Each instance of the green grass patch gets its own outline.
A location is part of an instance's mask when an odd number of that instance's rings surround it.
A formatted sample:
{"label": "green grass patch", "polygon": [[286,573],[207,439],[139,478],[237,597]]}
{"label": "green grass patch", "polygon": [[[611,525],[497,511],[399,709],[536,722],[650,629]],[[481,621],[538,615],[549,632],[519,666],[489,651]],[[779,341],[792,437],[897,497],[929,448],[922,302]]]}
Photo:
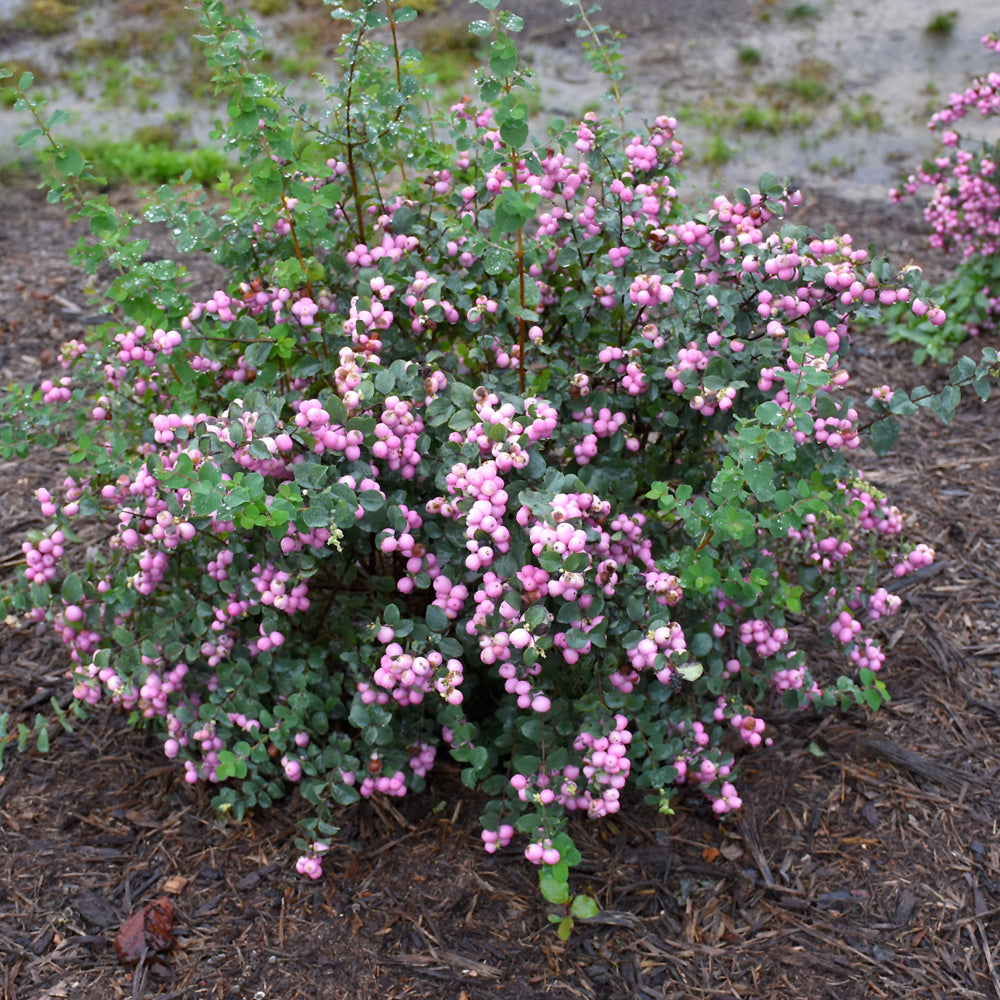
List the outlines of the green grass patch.
{"label": "green grass patch", "polygon": [[953,10],[946,12],[939,12],[932,17],[925,27],[925,32],[932,35],[945,36],[952,34],[957,24],[958,16],[958,12]]}
{"label": "green grass patch", "polygon": [[814,116],[810,111],[803,109],[783,109],[769,105],[743,105],[737,110],[736,123],[740,128],[766,132],[773,135],[778,135],[786,131],[806,128],[814,122]]}
{"label": "green grass patch", "polygon": [[216,184],[224,172],[233,170],[233,165],[223,152],[214,148],[176,148],[170,140],[173,130],[169,125],[158,128],[138,131],[131,139],[113,142],[101,141],[84,142],[80,144],[81,153],[93,164],[93,173],[112,186],[124,183],[141,184],[162,184],[176,181],[190,170],[190,182],[207,187]]}
{"label": "green grass patch", "polygon": [[828,99],[830,95],[830,84],[833,74],[832,64],[824,60],[810,57],[800,60],[794,69],[794,75],[776,85],[778,92],[793,100],[798,100],[807,103],[817,103]]}
{"label": "green grass patch", "polygon": [[821,12],[815,7],[808,3],[799,3],[794,5],[785,11],[786,18],[790,21],[803,21],[816,19],[821,16]]}
{"label": "green grass patch", "polygon": [[705,152],[701,157],[704,163],[711,167],[721,166],[733,159],[737,154],[737,150],[727,144],[721,136],[715,135],[711,139]]}
{"label": "green grass patch", "polygon": [[65,2],[65,0],[30,0],[32,1],[19,11],[14,22],[17,29],[44,36],[52,36],[64,33],[72,28],[79,8],[77,4]]}
{"label": "green grass patch", "polygon": [[840,109],[842,120],[849,126],[857,128],[864,128],[871,132],[879,132],[885,129],[885,123],[882,115],[875,106],[875,97],[870,94],[862,94],[855,105],[842,104]]}

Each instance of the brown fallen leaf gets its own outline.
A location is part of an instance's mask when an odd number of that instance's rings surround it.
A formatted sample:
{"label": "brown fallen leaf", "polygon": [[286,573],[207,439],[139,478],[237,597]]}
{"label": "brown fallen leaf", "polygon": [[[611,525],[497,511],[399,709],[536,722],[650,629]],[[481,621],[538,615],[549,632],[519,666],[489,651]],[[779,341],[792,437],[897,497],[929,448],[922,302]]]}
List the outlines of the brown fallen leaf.
{"label": "brown fallen leaf", "polygon": [[734,842],[728,842],[720,850],[721,855],[726,859],[730,861],[735,861],[742,857],[744,853],[742,846]]}
{"label": "brown fallen leaf", "polygon": [[127,964],[135,964],[148,955],[153,955],[169,951],[174,945],[173,921],[174,913],[172,904],[167,896],[161,896],[128,918],[122,926],[114,942],[114,948],[120,960]]}

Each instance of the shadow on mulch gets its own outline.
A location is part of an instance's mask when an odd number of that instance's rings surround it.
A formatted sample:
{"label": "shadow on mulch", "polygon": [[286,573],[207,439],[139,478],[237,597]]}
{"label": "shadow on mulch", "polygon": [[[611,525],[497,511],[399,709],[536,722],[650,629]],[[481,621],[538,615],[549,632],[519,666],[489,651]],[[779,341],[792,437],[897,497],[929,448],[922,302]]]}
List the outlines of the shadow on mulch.
{"label": "shadow on mulch", "polygon": [[[851,1000],[858,998],[982,998],[1000,992],[1000,796],[1000,658],[997,407],[968,401],[948,431],[920,413],[888,460],[863,455],[858,462],[907,514],[909,534],[937,546],[934,572],[903,590],[904,608],[887,626],[891,654],[883,675],[895,700],[876,716],[785,717],[773,720],[774,747],[748,764],[739,785],[747,806],[725,825],[693,804],[666,818],[642,806],[597,826],[576,822],[573,833],[587,860],[572,875],[574,889],[595,893],[603,912],[562,944],[548,923],[533,869],[514,850],[491,857],[481,851],[477,818],[481,803],[444,766],[425,795],[394,805],[370,801],[341,814],[342,833],[323,862],[327,877],[314,885],[294,875],[295,801],[239,824],[223,824],[163,757],[156,741],[101,712],[65,734],[55,726],[49,755],[8,753],[0,782],[0,999],[55,998],[309,998],[585,998]],[[0,201],[0,224],[20,242],[0,245],[0,380],[38,380],[61,341],[79,333],[84,279],[62,261],[74,233],[35,191]],[[0,707],[27,721],[68,692],[60,649],[48,636],[23,627],[0,631]],[[23,531],[40,523],[30,491],[52,479],[60,455],[52,453],[0,468],[6,515],[0,530],[0,571],[12,571]],[[878,232],[899,261],[919,255],[920,217],[885,205],[852,205],[829,199],[802,212],[856,233]],[[124,966],[111,946],[122,922],[144,904],[166,893],[176,909],[176,947],[163,961]],[[909,368],[906,351],[867,335],[850,365],[857,386],[929,382],[939,374]]]}

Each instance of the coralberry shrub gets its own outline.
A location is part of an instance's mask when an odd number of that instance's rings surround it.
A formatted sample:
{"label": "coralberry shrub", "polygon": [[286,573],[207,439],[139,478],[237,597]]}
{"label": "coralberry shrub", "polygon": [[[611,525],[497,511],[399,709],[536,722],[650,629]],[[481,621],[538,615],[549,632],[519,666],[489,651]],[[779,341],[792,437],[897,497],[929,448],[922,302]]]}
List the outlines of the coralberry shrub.
{"label": "coralberry shrub", "polygon": [[[1000,72],[991,72],[975,79],[965,91],[951,94],[948,105],[931,116],[929,128],[939,133],[943,149],[938,157],[925,163],[898,188],[889,193],[894,202],[917,195],[925,185],[932,190],[923,214],[932,229],[928,244],[955,254],[960,260],[954,274],[934,294],[948,310],[947,321],[932,307],[915,308],[910,312],[894,311],[889,318],[897,323],[890,330],[892,337],[916,343],[915,361],[951,359],[954,347],[970,336],[995,330],[1000,316],[1000,177],[996,174],[1000,163],[1000,138],[995,133],[995,123],[1000,115]],[[976,112],[987,126],[987,139],[962,138],[958,124],[971,112]],[[982,38],[983,46],[1000,54],[1000,32]]]}
{"label": "coralberry shrub", "polygon": [[[482,839],[490,853],[515,840],[540,871],[545,896],[580,917],[593,909],[587,898],[568,899],[567,870],[580,858],[566,826],[571,812],[599,821],[642,795],[663,811],[685,790],[722,815],[739,808],[738,759],[768,745],[768,712],[882,703],[880,626],[900,603],[883,585],[931,562],[932,550],[902,541],[903,516],[850,462],[866,431],[848,389],[851,319],[895,303],[916,307],[917,276],[898,278],[845,235],[820,236],[780,221],[799,196],[772,177],[696,209],[678,198],[683,146],[667,114],[635,129],[592,112],[535,142],[528,126],[528,73],[511,38],[520,20],[503,12],[470,26],[490,47],[477,92],[441,114],[425,110],[417,52],[400,47],[396,26],[413,12],[382,0],[331,13],[347,22],[335,80],[319,113],[300,107],[252,64],[254,28],[204,0],[205,44],[229,110],[215,137],[240,151],[243,174],[223,205],[163,187],[145,214],[170,226],[182,251],[207,251],[231,274],[228,285],[192,302],[177,264],[141,261],[144,249],[102,199],[85,197],[83,157],[59,144],[20,81],[20,106],[34,114],[60,180],[51,191],[89,219],[96,240],[80,244],[78,259],[93,271],[105,260],[120,271],[107,294],[126,317],[62,348],[63,375],[7,399],[8,414],[40,445],[65,440],[70,471],[37,495],[46,526],[26,538],[20,582],[5,593],[6,608],[55,631],[68,651],[74,694],[81,705],[116,705],[155,730],[190,784],[212,788],[214,807],[237,817],[296,791],[304,803],[299,872],[317,878],[333,835],[332,808],[365,797],[418,793],[441,754],[461,763],[463,781],[488,793]],[[881,386],[874,397],[887,412],[893,392]],[[833,656],[809,657],[824,642]]]}

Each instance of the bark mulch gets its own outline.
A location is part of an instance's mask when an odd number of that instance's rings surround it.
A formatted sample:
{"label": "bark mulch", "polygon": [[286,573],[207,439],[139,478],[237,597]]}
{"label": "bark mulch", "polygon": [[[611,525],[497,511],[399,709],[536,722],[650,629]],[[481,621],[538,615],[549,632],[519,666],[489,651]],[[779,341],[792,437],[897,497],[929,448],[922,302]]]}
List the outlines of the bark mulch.
{"label": "bark mulch", "polygon": [[[756,756],[740,780],[746,806],[735,820],[721,825],[699,806],[684,805],[670,818],[641,806],[601,825],[577,824],[573,832],[585,856],[573,884],[596,895],[603,912],[562,944],[546,921],[533,870],[513,851],[491,857],[480,850],[477,799],[445,768],[422,797],[345,809],[323,881],[309,884],[294,874],[295,801],[240,823],[222,823],[162,755],[155,740],[103,711],[63,732],[49,702],[68,703],[61,649],[44,631],[6,626],[0,633],[0,710],[29,723],[39,711],[52,718],[50,753],[8,751],[0,777],[0,999],[56,998],[304,998],[596,998],[812,1000],[1000,998],[1000,649],[997,404],[967,401],[947,431],[923,413],[910,423],[888,459],[859,458],[869,478],[905,510],[910,534],[936,545],[933,571],[901,590],[905,607],[888,625],[891,654],[883,673],[894,700],[881,713],[777,718],[772,751]],[[17,189],[0,201],[0,382],[43,378],[61,341],[82,332],[85,279],[64,261],[75,232],[37,192]],[[57,476],[61,457],[54,451],[0,467],[0,574],[14,570],[22,532],[41,523],[31,493]],[[888,246],[899,263],[921,255],[918,211],[824,199],[801,214]],[[175,907],[175,948],[129,967],[111,947],[125,919],[164,895]],[[941,372],[911,370],[907,352],[867,333],[852,367],[858,387],[933,381]],[[170,252],[159,233],[151,252]]]}

